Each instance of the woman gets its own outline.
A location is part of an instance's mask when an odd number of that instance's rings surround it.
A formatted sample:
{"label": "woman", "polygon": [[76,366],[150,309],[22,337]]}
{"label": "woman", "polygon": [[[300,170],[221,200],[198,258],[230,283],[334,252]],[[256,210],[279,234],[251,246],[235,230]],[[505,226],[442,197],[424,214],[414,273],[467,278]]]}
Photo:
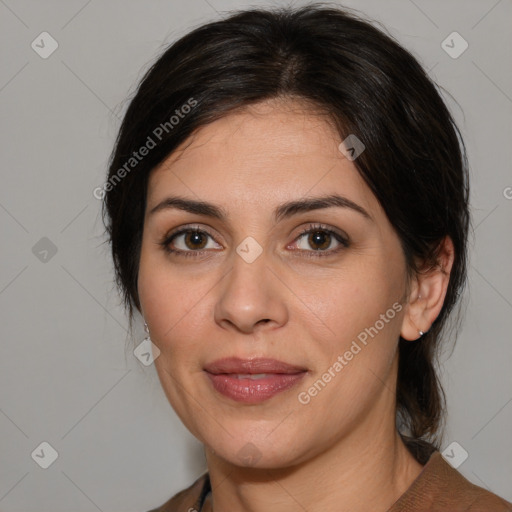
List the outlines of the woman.
{"label": "woman", "polygon": [[446,462],[439,452],[444,407],[443,395],[433,361],[466,280],[469,188],[465,152],[456,127],[434,84],[408,52],[374,26],[340,9],[313,4],[299,9],[248,10],[196,29],[172,45],[145,75],[125,115],[112,158],[105,190],[104,212],[118,281],[132,320],[135,310],[141,313],[152,341],[156,369],[168,400],[187,428],[204,444],[208,472],[155,511],[294,511],[511,510],[512,504],[469,482]]}

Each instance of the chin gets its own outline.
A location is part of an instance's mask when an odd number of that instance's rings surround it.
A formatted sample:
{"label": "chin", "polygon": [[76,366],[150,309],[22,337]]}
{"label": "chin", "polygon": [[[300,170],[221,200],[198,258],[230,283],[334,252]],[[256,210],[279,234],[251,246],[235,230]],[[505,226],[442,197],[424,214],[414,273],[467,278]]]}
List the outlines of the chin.
{"label": "chin", "polygon": [[270,440],[270,434],[266,432],[257,436],[249,436],[246,431],[239,434],[233,433],[233,437],[227,436],[224,443],[219,443],[218,437],[214,443],[208,443],[209,449],[215,456],[223,459],[229,463],[239,467],[261,469],[273,469],[282,468],[295,465],[299,462],[296,451],[297,447],[294,442],[286,441],[293,439],[299,439],[298,436],[290,434],[285,437],[281,435],[275,439]]}

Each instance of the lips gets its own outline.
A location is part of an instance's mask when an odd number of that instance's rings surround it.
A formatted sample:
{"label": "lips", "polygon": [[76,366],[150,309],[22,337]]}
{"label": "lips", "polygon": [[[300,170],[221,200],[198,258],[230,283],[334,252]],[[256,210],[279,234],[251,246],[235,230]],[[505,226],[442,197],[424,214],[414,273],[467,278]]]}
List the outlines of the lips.
{"label": "lips", "polygon": [[255,404],[269,399],[277,394],[287,390],[298,384],[307,373],[306,369],[298,366],[289,364],[279,360],[263,358],[253,359],[227,358],[215,361],[205,366],[205,371],[214,389],[219,393],[233,400],[249,404]]}
{"label": "lips", "polygon": [[249,374],[291,374],[303,372],[308,369],[283,362],[275,359],[264,358],[244,359],[233,357],[217,360],[205,366],[205,370],[212,374],[236,374],[240,375]]}

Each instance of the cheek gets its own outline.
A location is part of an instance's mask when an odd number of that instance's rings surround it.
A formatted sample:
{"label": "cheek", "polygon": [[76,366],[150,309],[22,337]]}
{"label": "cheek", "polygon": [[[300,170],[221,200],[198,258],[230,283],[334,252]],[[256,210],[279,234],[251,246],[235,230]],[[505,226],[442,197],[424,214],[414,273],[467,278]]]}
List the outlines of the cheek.
{"label": "cheek", "polygon": [[[323,294],[318,293],[315,297],[317,307],[315,311],[329,328],[329,337],[315,337],[314,332],[309,331],[310,337],[316,341],[316,350],[311,353],[319,357],[315,362],[316,376],[308,384],[308,388],[301,390],[311,399],[309,412],[312,416],[325,414],[326,408],[339,425],[354,421],[367,411],[383,392],[383,386],[392,390],[390,375],[395,358],[403,307],[400,303],[400,277],[390,274],[384,277],[381,268],[373,267],[372,271],[367,271],[360,275],[351,272],[330,281]],[[306,323],[303,328],[308,329],[311,324]]]}
{"label": "cheek", "polygon": [[356,335],[357,331],[370,326],[396,302],[400,302],[405,284],[403,277],[403,269],[393,261],[388,262],[381,256],[350,264],[344,268],[333,271],[329,279],[322,280],[308,296],[310,303],[315,306],[315,311],[326,323],[335,334],[343,334],[343,338]]}
{"label": "cheek", "polygon": [[149,324],[152,341],[163,351],[166,333],[172,332],[173,327],[183,313],[183,301],[179,298],[184,294],[175,292],[172,290],[180,290],[179,283],[175,283],[167,267],[154,252],[147,249],[144,242],[139,263],[138,286],[138,291],[142,311],[145,321]]}
{"label": "cheek", "polygon": [[[335,383],[326,395],[340,406],[342,410],[346,410],[346,402],[350,397],[360,400],[362,404],[378,391],[379,383],[387,379],[394,359],[400,330],[403,306],[400,302],[404,286],[403,269],[394,263],[387,264],[383,258],[376,258],[370,263],[367,259],[363,265],[353,265],[345,272],[339,272],[330,280],[324,283],[324,289],[315,291],[316,305],[315,311],[329,328],[328,337],[321,340],[318,345],[322,353],[317,368],[320,372],[326,371],[337,361],[339,371],[330,369],[336,374]],[[337,360],[342,357],[341,363]]]}
{"label": "cheek", "polygon": [[200,331],[202,326],[207,326],[212,317],[208,312],[209,305],[207,296],[212,287],[211,277],[195,278],[188,273],[179,270],[160,256],[152,254],[146,254],[142,251],[141,255],[138,280],[138,289],[141,306],[145,319],[149,326],[152,340],[162,352],[163,360],[167,360],[174,365],[178,360],[181,365],[188,356],[192,361],[201,340]]}

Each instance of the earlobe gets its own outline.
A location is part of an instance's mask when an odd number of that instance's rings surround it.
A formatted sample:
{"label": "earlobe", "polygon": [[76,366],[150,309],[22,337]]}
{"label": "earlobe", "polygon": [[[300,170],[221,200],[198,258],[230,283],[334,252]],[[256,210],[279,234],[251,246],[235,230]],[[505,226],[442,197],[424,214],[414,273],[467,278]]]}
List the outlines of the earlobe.
{"label": "earlobe", "polygon": [[415,299],[413,299],[406,305],[404,317],[402,323],[402,327],[400,335],[403,339],[411,341],[419,339],[428,328],[422,320],[424,316],[424,300],[422,305],[422,295],[418,295]]}
{"label": "earlobe", "polygon": [[424,333],[428,331],[442,309],[450,278],[450,274],[454,259],[454,247],[451,238],[447,236],[440,242],[437,259],[437,263],[434,267],[427,270],[418,272],[415,283],[406,306],[402,324],[401,338],[412,341],[419,339]]}

